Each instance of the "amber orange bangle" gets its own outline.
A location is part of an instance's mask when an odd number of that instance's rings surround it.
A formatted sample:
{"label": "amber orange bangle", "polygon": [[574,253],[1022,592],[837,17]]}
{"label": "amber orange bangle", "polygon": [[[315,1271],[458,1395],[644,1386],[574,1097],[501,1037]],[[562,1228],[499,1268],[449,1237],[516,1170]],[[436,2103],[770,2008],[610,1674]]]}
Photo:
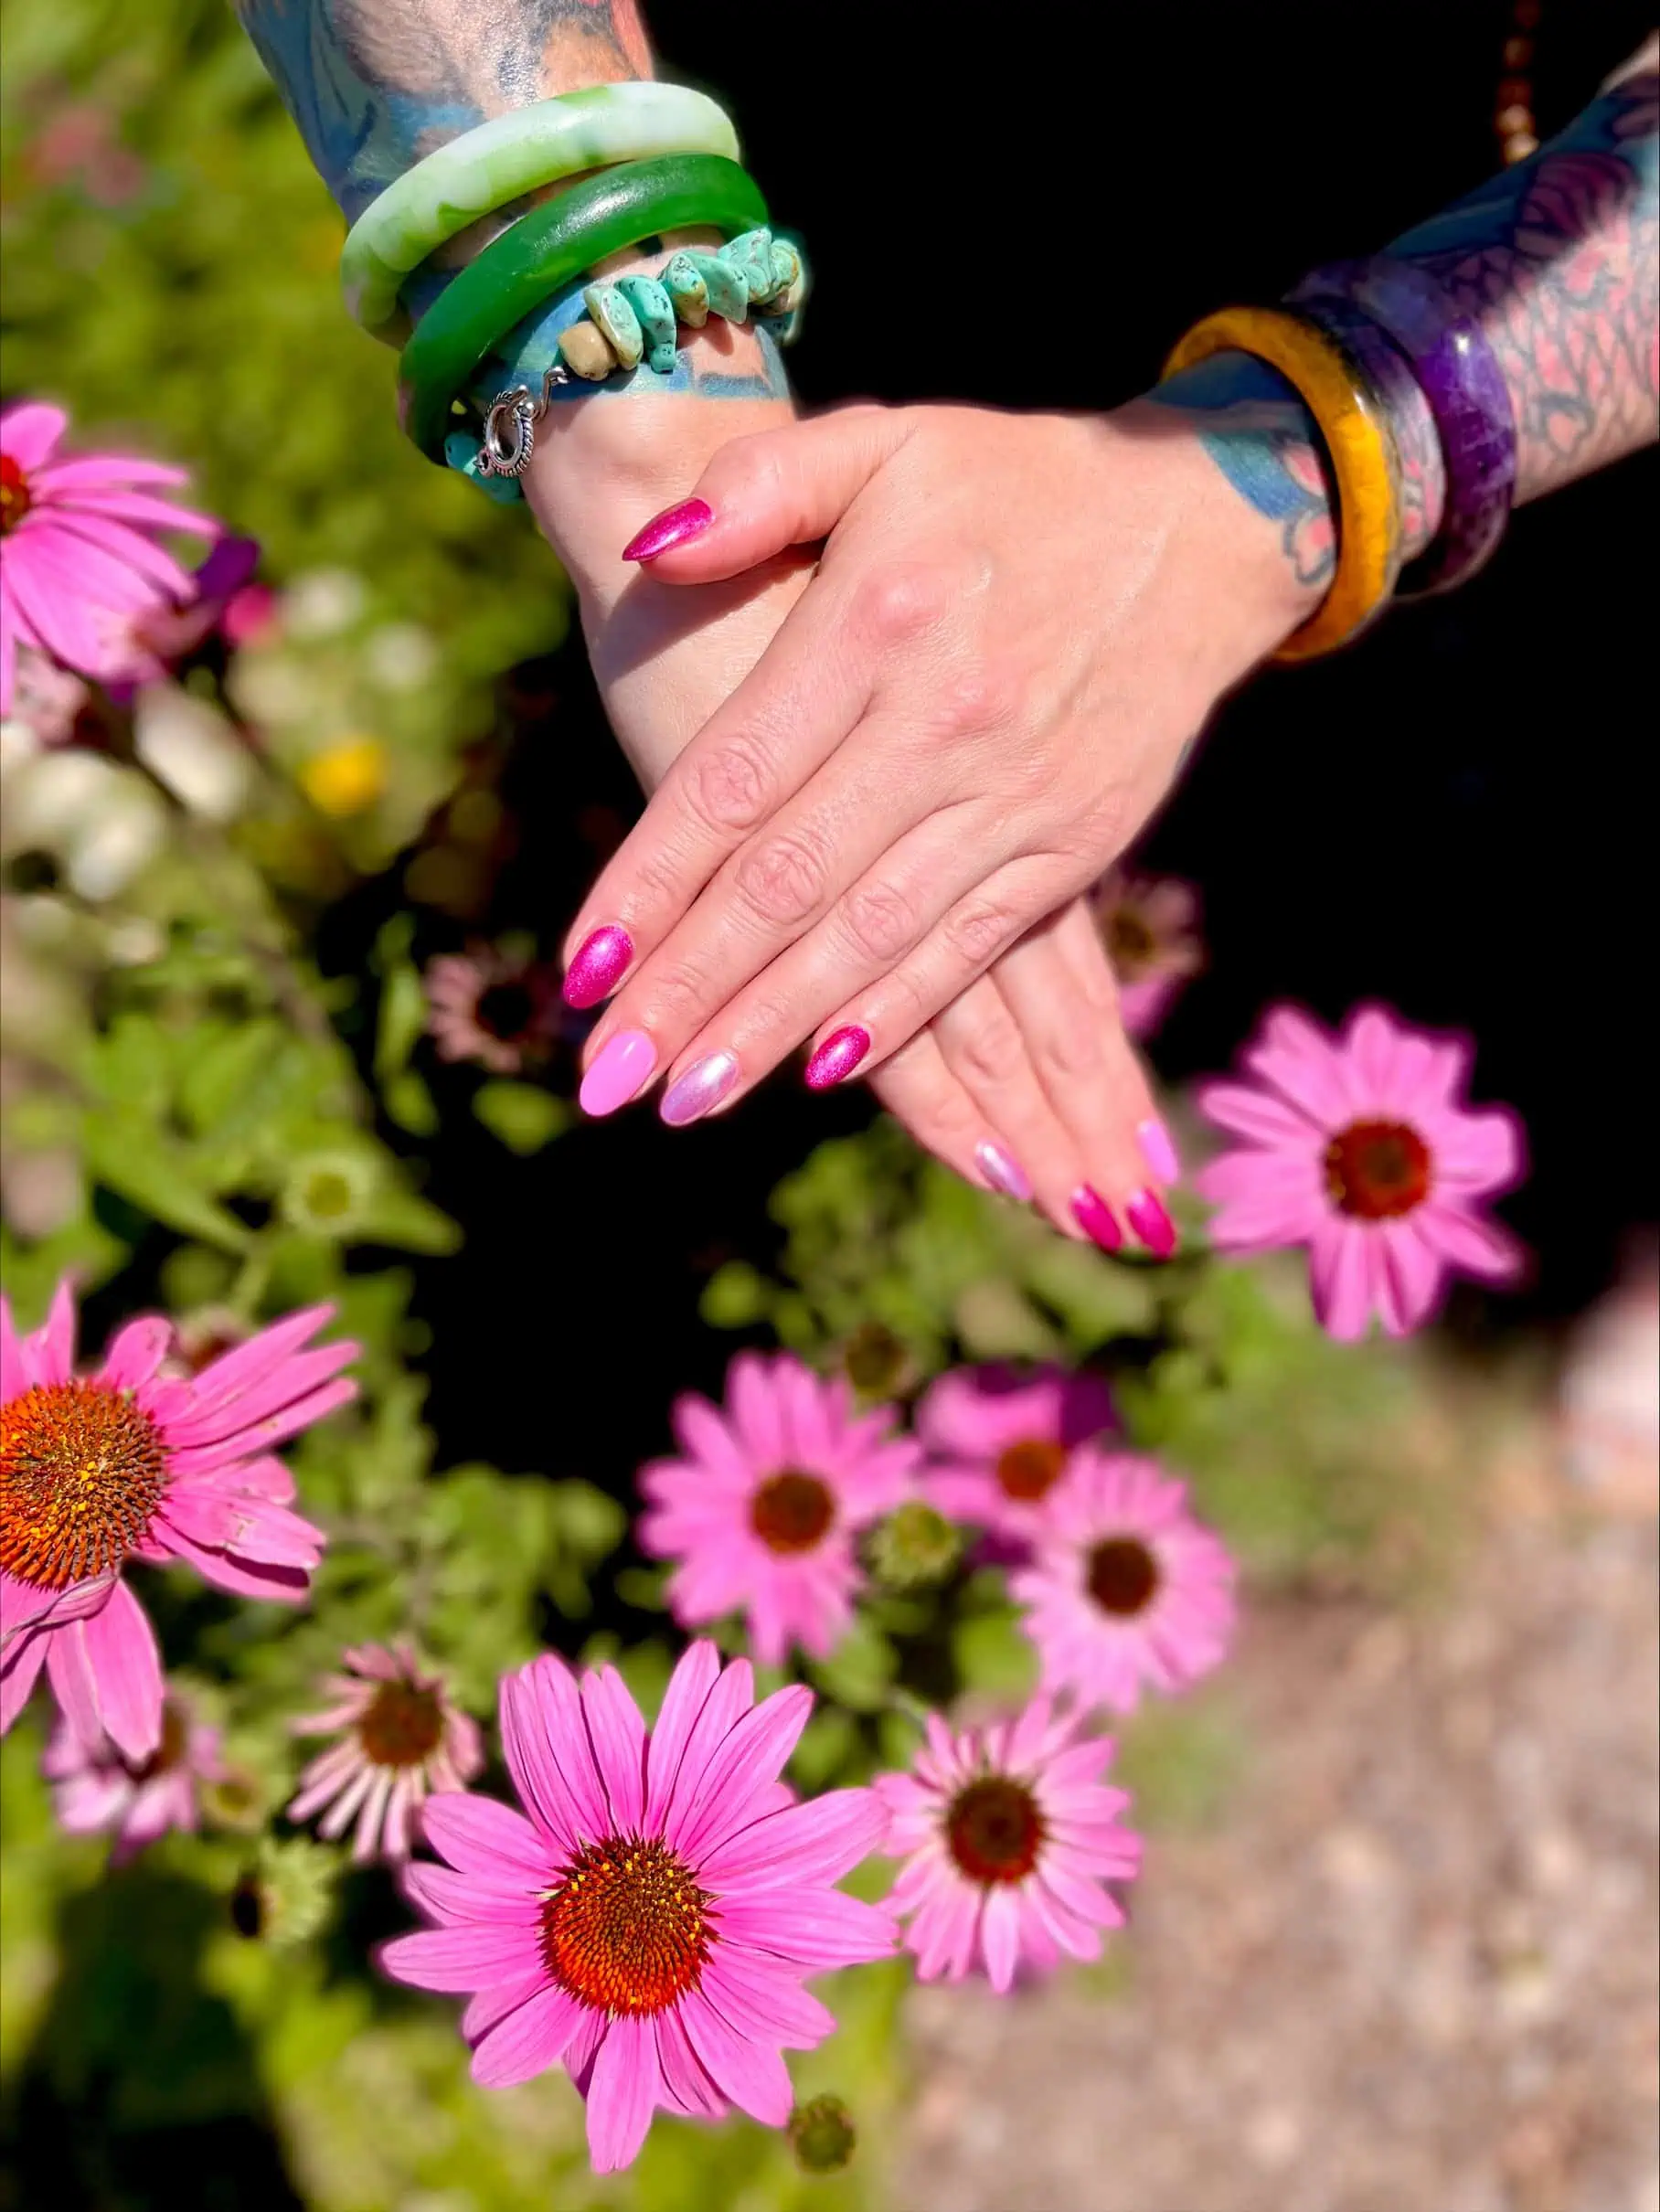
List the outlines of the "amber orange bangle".
{"label": "amber orange bangle", "polygon": [[1389,601],[1400,567],[1400,471],[1394,438],[1385,412],[1359,369],[1334,337],[1284,311],[1256,306],[1219,310],[1200,321],[1176,344],[1165,367],[1165,378],[1222,351],[1244,352],[1263,361],[1292,383],[1306,404],[1323,440],[1337,494],[1335,572],[1326,595],[1312,616],[1285,640],[1272,657],[1280,662],[1302,661],[1328,653],[1358,633]]}

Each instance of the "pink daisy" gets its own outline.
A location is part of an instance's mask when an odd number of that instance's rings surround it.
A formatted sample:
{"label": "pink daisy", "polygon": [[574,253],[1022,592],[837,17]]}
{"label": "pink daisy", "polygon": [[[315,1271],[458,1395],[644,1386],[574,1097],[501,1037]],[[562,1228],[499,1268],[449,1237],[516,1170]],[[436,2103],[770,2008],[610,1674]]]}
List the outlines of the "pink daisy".
{"label": "pink daisy", "polygon": [[1199,899],[1195,887],[1178,878],[1147,876],[1120,866],[1109,871],[1090,893],[1091,907],[1119,988],[1120,1010],[1124,1029],[1131,1037],[1147,1037],[1159,1026],[1184,984],[1205,967],[1205,949],[1199,931]]}
{"label": "pink daisy", "polygon": [[271,1449],[354,1396],[356,1386],[336,1372],[357,1355],[351,1342],[300,1350],[334,1311],[324,1305],[292,1314],[186,1379],[161,1372],[174,1342],[171,1324],[158,1316],[131,1321],[115,1335],[94,1375],[75,1375],[76,1306],[68,1281],[60,1283],[45,1325],[28,1335],[16,1332],[8,1303],[0,1298],[0,1734],[16,1718],[44,1664],[60,1707],[86,1742],[106,1735],[130,1761],[144,1762],[161,1745],[164,1685],[150,1621],[122,1577],[126,1561],[188,1561],[210,1583],[240,1595],[300,1601],[324,1547],[323,1533],[288,1509],[295,1484]]}
{"label": "pink daisy", "polygon": [[1103,1379],[1047,1364],[1025,1374],[1002,1364],[952,1370],[934,1382],[917,1406],[914,1426],[930,1460],[920,1480],[927,1499],[946,1515],[1016,1538],[1027,1538],[1043,1520],[1073,1447],[1117,1426],[1112,1394]]}
{"label": "pink daisy", "polygon": [[841,1894],[833,1885],[880,1842],[886,1817],[872,1791],[843,1790],[799,1805],[778,1778],[812,1710],[812,1693],[792,1686],[755,1706],[749,1662],[721,1665],[712,1643],[697,1642],[679,1660],[650,1735],[621,1676],[610,1667],[578,1677],[549,1654],[501,1681],[500,1722],[504,1753],[525,1813],[469,1792],[431,1798],[423,1815],[424,1836],[449,1866],[411,1865],[405,1889],[438,1925],[387,1944],[380,1962],[393,1977],[432,1991],[475,1993],[462,2019],[475,2080],[489,2088],[521,2082],[562,2061],[587,2101],[588,2139],[595,2170],[621,2169],[635,2158],[655,2108],[715,2120],[732,2107],[782,2128],[794,2101],[780,2048],[812,2049],[835,2026],[832,2015],[801,1985],[811,1973],[888,1956],[898,1933],[888,1911]]}
{"label": "pink daisy", "polygon": [[937,1715],[929,1716],[927,1742],[908,1774],[880,1774],[873,1784],[891,1817],[886,1855],[907,1859],[887,1902],[909,1923],[904,1941],[916,1956],[919,1978],[960,1980],[978,1962],[998,1993],[1007,1992],[1020,1965],[1048,1971],[1066,1953],[1083,1961],[1100,1957],[1101,1929],[1121,1926],[1125,1916],[1106,1884],[1135,1876],[1141,1862],[1141,1837],[1117,1824],[1129,1795],[1100,1780],[1114,1749],[1109,1738],[1077,1739],[1080,1716],[1055,1716],[1050,1701],[1041,1696],[1013,1720],[953,1735]]}
{"label": "pink daisy", "polygon": [[1210,1232],[1218,1248],[1242,1252],[1307,1243],[1315,1310],[1328,1334],[1346,1342],[1363,1337],[1375,1313],[1391,1335],[1409,1334],[1431,1316],[1455,1271],[1499,1282],[1515,1279],[1524,1256],[1514,1238],[1481,1215],[1482,1203],[1514,1186],[1524,1169],[1520,1123],[1506,1109],[1471,1111],[1456,1102],[1465,1089],[1472,1053],[1468,1040],[1415,1031],[1378,1006],[1357,1008],[1335,1040],[1300,1011],[1284,1005],[1272,1011],[1242,1059],[1254,1082],[1212,1082],[1197,1094],[1202,1112],[1246,1143],[1208,1164],[1195,1181],[1199,1193],[1218,1207]]}
{"label": "pink daisy", "polygon": [[885,1406],[856,1417],[846,1379],[818,1377],[793,1356],[743,1353],[729,1367],[725,1412],[691,1393],[677,1399],[671,1418],[684,1457],[656,1462],[640,1471],[640,1488],[651,1505],[637,1526],[638,1542],[649,1555],[680,1561],[666,1588],[671,1609],[682,1625],[703,1624],[741,1610],[755,1658],[762,1664],[779,1664],[793,1643],[815,1658],[828,1657],[850,1620],[853,1596],[861,1580],[853,1537],[910,1495],[920,1449],[911,1438],[892,1434],[894,1414]]}
{"label": "pink daisy", "polygon": [[296,1734],[338,1733],[340,1739],[307,1764],[286,1817],[302,1823],[327,1806],[317,1828],[325,1838],[338,1837],[356,1816],[353,1857],[361,1864],[381,1856],[395,1862],[407,1858],[417,1810],[431,1792],[460,1792],[484,1767],[484,1745],[476,1723],[452,1703],[442,1675],[420,1670],[411,1646],[403,1641],[392,1648],[368,1643],[342,1653],[346,1674],[326,1676],[323,1686],[334,1700],[327,1709],[291,1723]]}
{"label": "pink daisy", "polygon": [[1166,1478],[1154,1459],[1086,1446],[1074,1455],[1068,1481],[1056,1496],[1048,1524],[1035,1540],[1033,1563],[1010,1577],[1010,1595],[1028,1611],[1024,1626],[1039,1652],[1041,1686],[1048,1692],[1071,1692],[1083,1708],[1103,1706],[1126,1714],[1135,1709],[1144,1685],[1175,1692],[1215,1667],[1228,1648],[1234,1624],[1233,1560],[1218,1538],[1187,1513],[1185,1484]]}
{"label": "pink daisy", "polygon": [[9,711],[16,649],[29,645],[87,676],[115,679],[128,671],[133,619],[196,597],[196,580],[147,533],[182,531],[216,538],[220,526],[211,517],[175,506],[155,493],[185,483],[186,472],[154,462],[108,453],[56,458],[68,420],[61,409],[38,402],[21,402],[0,412],[0,716]]}
{"label": "pink daisy", "polygon": [[528,1062],[544,1058],[561,1027],[563,1010],[557,975],[543,963],[484,944],[461,954],[440,955],[429,963],[423,979],[429,1007],[427,1025],[441,1059],[474,1062],[500,1076],[515,1075]]}
{"label": "pink daisy", "polygon": [[112,1833],[112,1866],[122,1866],[170,1829],[194,1832],[198,1824],[197,1783],[223,1780],[218,1731],[197,1721],[183,1700],[170,1694],[164,1702],[161,1738],[157,1749],[141,1762],[130,1760],[106,1738],[90,1746],[60,1715],[47,1747],[41,1768],[51,1787],[53,1812],[59,1826],[69,1834]]}

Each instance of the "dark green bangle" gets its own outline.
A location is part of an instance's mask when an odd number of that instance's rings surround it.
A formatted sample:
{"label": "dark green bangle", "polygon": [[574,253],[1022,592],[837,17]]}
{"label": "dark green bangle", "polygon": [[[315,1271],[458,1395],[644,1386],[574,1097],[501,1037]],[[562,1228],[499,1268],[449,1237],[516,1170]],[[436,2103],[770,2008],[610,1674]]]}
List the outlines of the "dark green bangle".
{"label": "dark green bangle", "polygon": [[429,458],[444,464],[444,437],[453,426],[451,409],[483,361],[513,329],[553,293],[608,256],[667,230],[708,224],[732,238],[768,222],[768,209],[759,188],[740,165],[720,155],[682,154],[621,165],[531,209],[480,253],[438,296],[404,347],[399,367],[399,418],[408,435]]}

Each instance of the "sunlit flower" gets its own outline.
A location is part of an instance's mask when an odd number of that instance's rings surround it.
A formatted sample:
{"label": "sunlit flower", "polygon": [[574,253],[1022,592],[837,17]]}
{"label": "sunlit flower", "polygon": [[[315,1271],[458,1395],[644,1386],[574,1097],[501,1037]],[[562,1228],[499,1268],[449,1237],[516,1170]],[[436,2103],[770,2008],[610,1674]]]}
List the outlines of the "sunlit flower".
{"label": "sunlit flower", "polygon": [[367,810],[385,793],[390,776],[390,755],[384,741],[371,735],[346,737],[305,759],[297,772],[298,782],[312,803],[323,814],[342,820]]}
{"label": "sunlit flower", "polygon": [[431,1792],[461,1791],[483,1768],[484,1745],[477,1725],[452,1703],[442,1674],[421,1671],[408,1643],[390,1648],[371,1643],[343,1652],[345,1674],[327,1676],[323,1686],[333,1700],[326,1709],[292,1723],[295,1734],[336,1734],[339,1739],[307,1764],[286,1816],[298,1824],[322,1812],[317,1832],[325,1838],[337,1838],[355,1819],[353,1857],[361,1864],[379,1856],[396,1861],[408,1857],[418,1809]]}
{"label": "sunlit flower", "polygon": [[440,1058],[452,1062],[472,1061],[500,1076],[514,1075],[529,1061],[543,1058],[560,1031],[563,1012],[557,974],[531,957],[481,944],[462,954],[441,955],[430,962],[423,977],[428,1004],[428,1026]]}
{"label": "sunlit flower", "polygon": [[154,533],[185,531],[214,538],[220,529],[214,518],[175,506],[155,493],[185,483],[185,472],[157,463],[110,453],[56,458],[68,420],[62,409],[42,402],[20,402],[0,412],[0,717],[10,711],[17,648],[27,646],[45,653],[67,667],[98,679],[120,677],[128,666],[132,619],[191,599],[196,589],[190,574],[155,542]]}
{"label": "sunlit flower", "polygon": [[1048,1524],[1035,1541],[1033,1562],[1010,1576],[1010,1593],[1027,1611],[1023,1626],[1038,1649],[1042,1689],[1073,1696],[1080,1707],[1133,1711],[1144,1686],[1173,1693],[1211,1670],[1224,1655],[1235,1627],[1234,1562],[1218,1538],[1187,1512],[1186,1484],[1167,1478],[1153,1459],[1087,1446],[1075,1454],[1067,1483],[1056,1497]]}
{"label": "sunlit flower", "polygon": [[0,1733],[16,1718],[44,1665],[60,1707],[85,1742],[107,1735],[125,1759],[142,1764],[162,1743],[163,1683],[154,1635],[144,1610],[122,1577],[128,1560],[188,1562],[211,1584],[242,1596],[301,1601],[324,1547],[323,1533],[289,1509],[295,1484],[273,1449],[353,1396],[356,1386],[338,1374],[358,1350],[348,1341],[301,1350],[334,1311],[326,1304],[293,1313],[187,1379],[161,1372],[174,1340],[170,1323],[157,1315],[130,1322],[115,1335],[93,1375],[75,1374],[76,1305],[65,1281],[41,1329],[19,1335],[5,1300],[0,1298]]}
{"label": "sunlit flower", "polygon": [[887,1901],[907,1923],[904,1941],[917,1957],[920,1980],[961,1979],[979,1964],[999,1994],[1009,1990],[1018,1968],[1051,1969],[1064,1953],[1083,1961],[1100,1957],[1102,1929],[1121,1926],[1125,1916],[1107,1883],[1134,1877],[1141,1862],[1141,1838],[1118,1824],[1129,1796],[1100,1780],[1114,1748],[1106,1737],[1078,1739],[1080,1715],[1056,1716],[1050,1700],[1041,1696],[1013,1720],[952,1734],[937,1714],[929,1716],[927,1740],[909,1773],[882,1773],[874,1784],[890,1815],[886,1854],[907,1860]]}
{"label": "sunlit flower", "polygon": [[203,1724],[181,1697],[169,1694],[164,1702],[160,1743],[144,1760],[129,1760],[106,1737],[90,1747],[63,1716],[57,1720],[43,1759],[42,1771],[51,1786],[53,1813],[59,1826],[68,1834],[111,1833],[114,1838],[110,1864],[120,1866],[168,1830],[195,1831],[198,1824],[198,1785],[222,1780],[218,1731]]}
{"label": "sunlit flower", "polygon": [[654,2108],[714,2121],[734,2106],[771,2127],[785,2125],[794,2100],[781,2048],[811,2049],[835,2028],[833,2015],[802,1986],[807,1975],[889,1955],[897,1932],[887,1910],[842,1895],[833,1885],[880,1843],[886,1815],[870,1790],[843,1790],[799,1805],[779,1778],[812,1709],[812,1693],[792,1686],[755,1706],[749,1662],[721,1665],[712,1643],[697,1642],[678,1661],[652,1733],[614,1668],[575,1675],[550,1655],[502,1680],[500,1719],[504,1753],[525,1813],[470,1792],[433,1797],[422,1816],[425,1838],[449,1866],[411,1865],[405,1890],[438,1925],[390,1941],[380,1956],[388,1973],[426,1990],[474,1994],[463,2019],[476,2081],[489,2088],[521,2082],[562,2061],[587,2101],[588,2143],[596,2171],[627,2167],[639,2151]]}
{"label": "sunlit flower", "polygon": [[854,1416],[846,1381],[817,1377],[793,1356],[743,1353],[730,1365],[724,1410],[690,1393],[677,1399],[671,1417],[683,1456],[648,1464],[638,1478],[649,1507],[638,1524],[637,1539],[647,1554],[679,1561],[666,1586],[670,1607],[683,1625],[703,1624],[741,1610],[753,1654],[762,1664],[779,1664],[793,1643],[816,1658],[828,1656],[850,1621],[852,1599],[861,1579],[853,1537],[910,1494],[920,1450],[910,1438],[895,1435],[889,1408]]}
{"label": "sunlit flower", "polygon": [[1406,1335],[1431,1318],[1456,1271],[1499,1282],[1513,1281],[1523,1264],[1521,1246],[1481,1212],[1485,1202],[1514,1186],[1524,1169],[1519,1122],[1506,1109],[1472,1111],[1461,1105],[1473,1052],[1468,1040],[1412,1030],[1380,1007],[1357,1009],[1336,1039],[1291,1006],[1272,1009],[1242,1061],[1252,1081],[1207,1083],[1197,1094],[1205,1116],[1245,1143],[1204,1168],[1195,1181],[1199,1194],[1219,1207],[1209,1231],[1219,1249],[1248,1252],[1307,1243],[1314,1307],[1326,1332],[1345,1341],[1361,1338],[1375,1313],[1389,1335]]}
{"label": "sunlit flower", "polygon": [[1044,1521],[1074,1448],[1117,1426],[1111,1391],[1101,1377],[1047,1364],[1026,1371],[998,1364],[950,1370],[931,1387],[915,1409],[915,1430],[929,1457],[920,1484],[933,1505],[952,1517],[1016,1539],[1027,1539]]}
{"label": "sunlit flower", "polygon": [[1199,900],[1195,887],[1178,878],[1146,876],[1119,866],[1103,877],[1090,894],[1090,903],[1119,989],[1121,1016],[1125,1032],[1133,1037],[1147,1037],[1160,1025],[1180,990],[1205,965],[1205,949],[1199,931]]}

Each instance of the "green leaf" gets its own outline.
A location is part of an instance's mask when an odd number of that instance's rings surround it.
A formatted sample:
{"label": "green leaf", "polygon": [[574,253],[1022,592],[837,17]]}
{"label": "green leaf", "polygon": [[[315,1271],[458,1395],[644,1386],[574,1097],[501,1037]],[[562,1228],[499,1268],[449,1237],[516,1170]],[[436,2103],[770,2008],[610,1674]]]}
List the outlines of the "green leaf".
{"label": "green leaf", "polygon": [[378,1242],[402,1250],[441,1256],[454,1252],[463,1242],[462,1230],[447,1215],[418,1195],[389,1183],[375,1193],[366,1208],[359,1237],[364,1240]]}
{"label": "green leaf", "polygon": [[383,1086],[404,1069],[426,1024],[427,998],[420,978],[414,966],[404,959],[385,966],[378,1013],[374,1073]]}
{"label": "green leaf", "polygon": [[249,1248],[251,1233],[236,1217],[207,1196],[195,1179],[199,1167],[193,1153],[165,1139],[152,1123],[122,1112],[90,1116],[86,1134],[86,1155],[92,1173],[101,1184],[164,1224],[223,1250],[239,1254]]}
{"label": "green leaf", "polygon": [[441,1119],[427,1084],[417,1071],[407,1068],[386,1081],[382,1091],[383,1104],[389,1119],[399,1127],[416,1136],[426,1137],[437,1133]]}
{"label": "green leaf", "polygon": [[750,1326],[764,1317],[773,1289],[747,1261],[732,1260],[723,1263],[708,1281],[699,1299],[698,1315],[709,1327],[728,1329]]}
{"label": "green leaf", "polygon": [[872,1711],[882,1706],[897,1672],[897,1660],[890,1642],[865,1613],[858,1611],[828,1660],[812,1664],[809,1674],[824,1694],[854,1711]]}
{"label": "green leaf", "polygon": [[1037,1652],[1020,1627],[1018,1615],[1011,1609],[976,1614],[957,1622],[952,1632],[953,1656],[966,1689],[1002,1699],[1019,1700],[1028,1697],[1036,1686]]}
{"label": "green leaf", "polygon": [[473,1101],[474,1111],[480,1122],[517,1155],[526,1156],[535,1154],[570,1125],[571,1112],[566,1101],[537,1085],[498,1079],[483,1083]]}
{"label": "green leaf", "polygon": [[179,1072],[176,1098],[180,1112],[198,1133],[213,1129],[269,1080],[274,1058],[286,1040],[282,1024],[256,1018],[245,1024],[201,1029]]}

